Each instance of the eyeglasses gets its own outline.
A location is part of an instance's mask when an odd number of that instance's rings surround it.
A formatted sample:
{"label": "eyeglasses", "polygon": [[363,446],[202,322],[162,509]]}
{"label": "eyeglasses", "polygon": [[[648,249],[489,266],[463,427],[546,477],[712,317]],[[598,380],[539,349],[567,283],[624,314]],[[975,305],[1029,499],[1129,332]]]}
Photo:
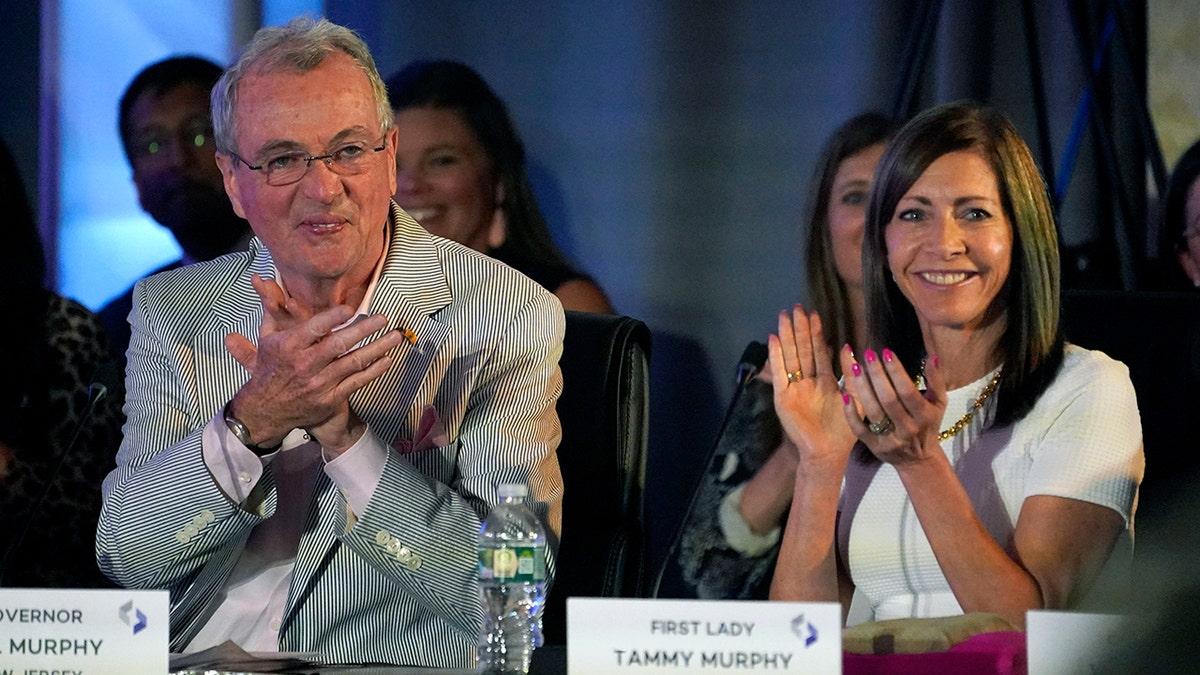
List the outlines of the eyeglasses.
{"label": "eyeglasses", "polygon": [[333,172],[340,175],[354,175],[362,172],[364,168],[364,160],[372,154],[383,151],[386,146],[386,135],[377,147],[371,147],[366,143],[348,143],[327,154],[319,155],[308,155],[303,152],[287,152],[269,157],[258,165],[253,165],[235,152],[227,153],[244,164],[250,170],[262,172],[267,184],[273,186],[283,186],[298,182],[305,176],[314,161],[322,161]]}
{"label": "eyeglasses", "polygon": [[164,156],[169,145],[176,144],[177,149],[191,147],[202,148],[213,143],[213,127],[207,120],[194,120],[175,130],[156,128],[147,129],[135,135],[130,142],[130,153],[134,158],[154,160]]}

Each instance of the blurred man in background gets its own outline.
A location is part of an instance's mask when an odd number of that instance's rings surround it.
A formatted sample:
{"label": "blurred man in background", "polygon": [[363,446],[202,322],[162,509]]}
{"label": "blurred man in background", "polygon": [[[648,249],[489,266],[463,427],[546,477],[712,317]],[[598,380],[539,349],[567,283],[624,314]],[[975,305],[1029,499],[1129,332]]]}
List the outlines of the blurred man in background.
{"label": "blurred man in background", "polygon": [[[168,229],[183,250],[183,256],[154,272],[206,260],[237,250],[245,250],[252,234],[246,221],[236,215],[224,190],[222,177],[215,161],[209,95],[223,71],[222,66],[195,56],[176,56],[151,64],[136,75],[122,96],[119,112],[119,131],[141,207],[160,224]],[[127,320],[131,307],[132,287],[110,300],[100,312],[110,339],[112,353],[123,371],[131,331]]]}

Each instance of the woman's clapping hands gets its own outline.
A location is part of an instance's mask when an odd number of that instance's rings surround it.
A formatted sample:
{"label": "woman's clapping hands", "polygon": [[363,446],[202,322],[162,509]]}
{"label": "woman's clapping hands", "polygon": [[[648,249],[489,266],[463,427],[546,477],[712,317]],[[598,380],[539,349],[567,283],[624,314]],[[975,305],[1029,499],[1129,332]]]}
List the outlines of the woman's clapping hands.
{"label": "woman's clapping hands", "polygon": [[826,345],[819,316],[797,304],[791,311],[779,312],[778,333],[768,337],[769,363],[773,384],[775,408],[785,433],[797,450],[800,469],[831,467],[843,467],[855,440],[854,434],[846,422],[843,411],[844,400],[833,372],[830,350]]}
{"label": "woman's clapping hands", "polygon": [[880,461],[896,464],[918,461],[941,454],[938,435],[947,400],[944,374],[935,355],[925,366],[926,390],[919,390],[896,355],[887,348],[880,354],[867,349],[860,364],[848,344],[839,351],[845,387],[840,387],[832,369],[832,355],[824,340],[820,317],[797,304],[792,310],[779,312],[778,333],[769,336],[769,378],[773,383],[775,408],[785,432],[797,452],[798,462],[843,462],[856,439],[861,440]]}

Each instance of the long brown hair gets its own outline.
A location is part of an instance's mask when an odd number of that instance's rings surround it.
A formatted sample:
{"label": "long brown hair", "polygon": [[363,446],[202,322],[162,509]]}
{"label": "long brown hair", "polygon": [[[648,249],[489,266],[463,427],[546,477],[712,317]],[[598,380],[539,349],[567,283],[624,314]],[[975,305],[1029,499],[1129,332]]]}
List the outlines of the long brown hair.
{"label": "long brown hair", "polygon": [[847,288],[837,271],[828,219],[832,188],[840,164],[847,158],[875,145],[886,142],[895,132],[899,125],[887,116],[876,112],[867,112],[858,115],[845,122],[832,133],[821,152],[809,189],[811,204],[806,221],[808,232],[805,256],[807,284],[813,307],[822,317],[826,339],[834,349],[853,340],[855,329]]}

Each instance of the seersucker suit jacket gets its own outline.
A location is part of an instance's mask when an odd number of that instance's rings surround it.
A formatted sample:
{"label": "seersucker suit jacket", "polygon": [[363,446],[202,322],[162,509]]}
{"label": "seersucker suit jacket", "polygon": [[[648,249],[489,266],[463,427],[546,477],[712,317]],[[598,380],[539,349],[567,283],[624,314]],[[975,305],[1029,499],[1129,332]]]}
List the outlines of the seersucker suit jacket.
{"label": "seersucker suit jacket", "polygon": [[[435,407],[450,443],[408,454],[390,450],[378,487],[364,513],[351,514],[342,492],[320,471],[300,543],[279,638],[280,650],[319,652],[327,662],[378,662],[443,667],[472,666],[481,614],[478,594],[476,540],[480,520],[498,500],[496,486],[506,482],[526,482],[549,528],[548,574],[553,575],[554,550],[561,530],[562,483],[556,453],[561,433],[554,406],[563,386],[558,365],[565,322],[558,299],[509,267],[448,240],[430,235],[393,203],[391,244],[369,310],[388,315],[390,326],[413,331],[417,341],[395,348],[391,370],[352,396],[351,406],[385,444],[412,439],[426,405]],[[235,331],[256,341],[263,309],[250,284],[250,275],[275,276],[269,251],[255,238],[249,251],[159,274],[137,283],[132,310],[124,436],[115,468],[104,481],[102,510],[97,531],[97,558],[102,571],[122,586],[171,591],[171,647],[177,652],[187,645],[220,602],[222,588],[254,526],[272,516],[277,502],[269,464],[245,503],[235,504],[217,485],[201,457],[201,432],[249,377],[222,345],[225,335]]]}

